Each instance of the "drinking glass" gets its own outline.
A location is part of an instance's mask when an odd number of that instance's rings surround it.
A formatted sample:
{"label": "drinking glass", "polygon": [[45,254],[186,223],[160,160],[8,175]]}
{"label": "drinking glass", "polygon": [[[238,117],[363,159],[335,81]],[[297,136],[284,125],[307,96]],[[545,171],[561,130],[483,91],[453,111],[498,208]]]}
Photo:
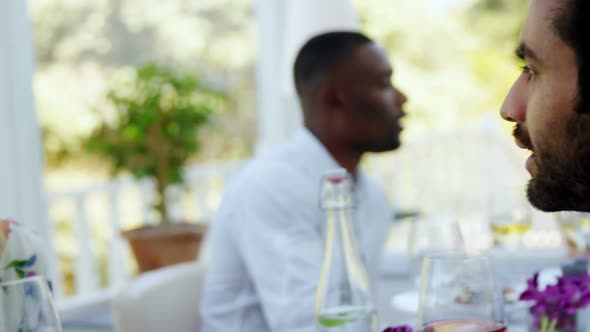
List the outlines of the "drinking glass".
{"label": "drinking glass", "polygon": [[522,246],[523,240],[523,236],[532,228],[532,217],[531,213],[532,209],[526,197],[526,192],[524,188],[519,188],[498,193],[491,199],[490,210],[490,229],[495,243],[493,244],[508,248],[518,248]]}
{"label": "drinking glass", "polygon": [[590,255],[590,213],[576,212],[560,212],[557,216],[562,233],[569,248],[573,255],[581,254]]}
{"label": "drinking glass", "polygon": [[37,276],[12,281],[0,282],[0,331],[49,332],[62,332],[61,326],[54,303],[52,295],[47,282],[43,277]]}
{"label": "drinking glass", "polygon": [[409,262],[409,274],[410,278],[414,278],[419,277],[422,260],[425,255],[442,251],[462,251],[464,248],[464,243],[462,233],[458,224],[453,218],[444,216],[427,216],[420,217],[411,222],[409,233],[408,248],[407,247]]}
{"label": "drinking glass", "polygon": [[505,314],[502,297],[496,283],[489,258],[482,255],[469,255],[463,252],[444,252],[426,256],[423,261],[419,303],[418,328],[420,332],[463,332],[467,331],[482,332],[504,332],[506,328]]}

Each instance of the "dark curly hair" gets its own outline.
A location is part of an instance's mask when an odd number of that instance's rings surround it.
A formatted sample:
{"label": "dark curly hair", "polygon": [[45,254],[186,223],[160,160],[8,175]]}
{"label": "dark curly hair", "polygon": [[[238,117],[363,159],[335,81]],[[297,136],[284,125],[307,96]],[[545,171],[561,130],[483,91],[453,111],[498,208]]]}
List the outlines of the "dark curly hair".
{"label": "dark curly hair", "polygon": [[575,53],[578,66],[578,98],[576,112],[581,113],[590,113],[590,1],[586,0],[566,0],[565,5],[561,8],[559,13],[553,23],[554,29],[558,36],[568,45],[572,48]]}

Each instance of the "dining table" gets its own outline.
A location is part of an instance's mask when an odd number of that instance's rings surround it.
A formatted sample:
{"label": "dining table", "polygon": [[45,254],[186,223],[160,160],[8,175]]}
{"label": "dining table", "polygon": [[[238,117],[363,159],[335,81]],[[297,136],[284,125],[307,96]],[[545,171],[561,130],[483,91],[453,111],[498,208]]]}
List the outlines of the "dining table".
{"label": "dining table", "polygon": [[[407,259],[401,256],[393,257],[386,257],[383,273],[376,287],[376,304],[381,330],[388,326],[397,326],[407,324],[413,327],[417,326],[419,282],[416,280],[417,276],[411,276],[407,270],[398,266],[407,264]],[[519,250],[507,250],[500,248],[491,248],[484,253],[491,257],[496,275],[499,288],[513,287],[516,291],[522,291],[526,285],[526,279],[531,277],[536,272],[541,272],[544,283],[552,283],[561,273],[560,266],[569,259],[566,248],[519,248]],[[508,332],[521,332],[528,331],[529,324],[527,307],[526,303],[518,302],[505,305]],[[388,269],[387,266],[395,266],[395,269]],[[519,294],[515,294],[517,299]]]}

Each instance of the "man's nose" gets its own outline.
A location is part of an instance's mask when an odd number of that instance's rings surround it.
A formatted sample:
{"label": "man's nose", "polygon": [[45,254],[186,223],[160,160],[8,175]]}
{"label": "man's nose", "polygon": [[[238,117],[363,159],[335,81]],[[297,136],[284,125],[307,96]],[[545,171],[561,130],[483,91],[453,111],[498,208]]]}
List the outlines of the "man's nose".
{"label": "man's nose", "polygon": [[508,94],[501,108],[500,113],[503,119],[507,121],[520,123],[526,121],[527,100],[528,96],[527,87],[525,81],[523,81],[523,77],[520,77],[514,84]]}
{"label": "man's nose", "polygon": [[397,103],[400,107],[404,105],[408,100],[407,96],[400,90],[396,88],[395,89],[396,97],[396,101]]}
{"label": "man's nose", "polygon": [[406,95],[401,91],[396,88],[395,89],[395,95],[396,97],[395,102],[400,113],[401,113],[400,117],[402,117],[406,115],[406,113],[403,109],[403,105],[407,103],[408,99]]}

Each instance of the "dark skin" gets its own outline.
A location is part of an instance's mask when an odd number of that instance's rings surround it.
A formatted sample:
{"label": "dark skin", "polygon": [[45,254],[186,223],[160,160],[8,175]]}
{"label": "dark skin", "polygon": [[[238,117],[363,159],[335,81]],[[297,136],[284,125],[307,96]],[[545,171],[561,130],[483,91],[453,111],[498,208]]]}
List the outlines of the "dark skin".
{"label": "dark skin", "polygon": [[305,125],[326,148],[335,160],[350,173],[354,175],[364,152],[382,152],[397,149],[400,145],[400,135],[402,128],[399,121],[405,114],[402,107],[407,101],[406,96],[391,83],[393,71],[385,51],[375,43],[368,43],[357,48],[355,52],[326,72],[324,76],[320,77],[299,92],[304,115]]}

